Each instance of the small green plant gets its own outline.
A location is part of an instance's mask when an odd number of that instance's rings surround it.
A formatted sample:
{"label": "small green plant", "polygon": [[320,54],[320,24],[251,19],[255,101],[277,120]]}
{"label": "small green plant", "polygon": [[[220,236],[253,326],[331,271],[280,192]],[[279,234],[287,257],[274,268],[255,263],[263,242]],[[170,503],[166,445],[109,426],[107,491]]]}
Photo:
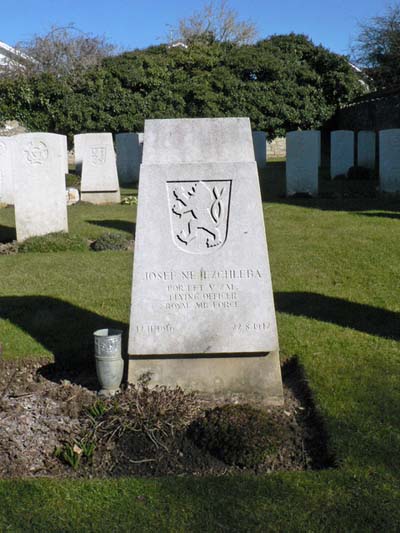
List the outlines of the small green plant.
{"label": "small green plant", "polygon": [[225,405],[207,411],[204,416],[191,424],[188,431],[188,435],[199,447],[207,450],[213,455],[230,465],[236,465],[242,467],[253,467],[263,462],[266,457],[276,451],[280,438],[279,428],[266,412],[248,405]]}
{"label": "small green plant", "polygon": [[124,236],[119,233],[106,233],[101,235],[97,240],[93,242],[91,246],[93,250],[97,251],[116,250],[127,250],[129,245],[129,241]]}
{"label": "small green plant", "polygon": [[108,408],[104,401],[100,400],[96,400],[95,403],[88,408],[88,414],[94,419],[100,418],[101,416],[105,414],[108,409]]}
{"label": "small green plant", "polygon": [[75,470],[80,466],[82,458],[91,459],[93,455],[95,448],[95,444],[93,441],[86,438],[82,438],[84,439],[78,440],[74,439],[72,442],[68,442],[61,446],[55,449],[54,455],[70,466]]}
{"label": "small green plant", "polygon": [[50,252],[73,251],[85,251],[87,248],[86,240],[77,235],[71,235],[67,233],[63,233],[52,233],[47,235],[28,238],[20,244],[18,249],[20,253],[35,252],[46,253]]}
{"label": "small green plant", "polygon": [[137,196],[131,195],[125,197],[121,200],[121,204],[124,205],[136,205],[138,202]]}

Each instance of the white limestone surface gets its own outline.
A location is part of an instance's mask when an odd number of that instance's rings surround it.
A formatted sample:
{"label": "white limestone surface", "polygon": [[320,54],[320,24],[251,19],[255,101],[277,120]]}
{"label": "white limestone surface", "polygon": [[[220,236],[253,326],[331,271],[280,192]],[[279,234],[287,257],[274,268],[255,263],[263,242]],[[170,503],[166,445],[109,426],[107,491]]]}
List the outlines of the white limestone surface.
{"label": "white limestone surface", "polygon": [[255,159],[259,169],[266,169],[267,149],[267,145],[266,136],[265,132],[259,131],[254,131],[252,132],[254,148],[255,155]]}
{"label": "white limestone surface", "polygon": [[12,153],[15,194],[15,213],[17,240],[22,241],[30,237],[56,232],[68,231],[66,196],[64,139],[60,135],[48,133],[31,133],[15,136],[12,147]]}
{"label": "white limestone surface", "polygon": [[117,165],[118,175],[120,183],[127,184],[137,182],[139,178],[139,172],[142,155],[142,147],[138,133],[120,133],[116,135],[116,143]]}
{"label": "white limestone surface", "polygon": [[254,150],[252,136],[248,134],[249,121],[245,118],[226,118],[223,124],[220,119],[172,119],[164,120],[160,119],[147,120],[145,130],[145,141],[143,147],[143,164],[191,163],[245,161],[254,161]]}
{"label": "white limestone surface", "polygon": [[319,131],[313,130],[307,131],[298,131],[288,132],[286,138],[286,192],[288,196],[298,193],[307,193],[314,195],[318,195],[318,188],[319,170],[321,154],[321,135]]}
{"label": "white limestone surface", "polygon": [[14,181],[12,169],[12,145],[14,137],[1,136],[0,139],[0,203],[7,204],[14,204]]}
{"label": "white limestone surface", "polygon": [[400,129],[387,129],[379,132],[379,155],[380,190],[383,192],[394,193],[400,192]]}
{"label": "white limestone surface", "polygon": [[[237,394],[269,403],[282,403],[282,391],[278,351],[278,339],[261,199],[249,119],[184,119],[182,120],[146,121],[144,159],[140,173],[129,341],[129,380],[135,382],[143,372],[151,371],[153,384],[177,385],[213,395]],[[161,142],[158,150],[152,145]]]}
{"label": "white limestone surface", "polygon": [[357,148],[357,154],[358,152],[357,162],[358,166],[364,167],[372,170],[375,169],[376,153],[376,135],[374,131],[358,131]]}
{"label": "white limestone surface", "polygon": [[[75,148],[76,164],[81,167],[81,200],[94,203],[116,203],[120,201],[119,187],[116,161],[112,137],[111,133],[87,133],[74,136]],[[99,195],[104,198],[104,202],[98,202]]]}
{"label": "white limestone surface", "polygon": [[331,147],[330,170],[331,177],[332,179],[340,175],[347,175],[348,171],[354,164],[354,132],[347,130],[337,130],[331,132]]}

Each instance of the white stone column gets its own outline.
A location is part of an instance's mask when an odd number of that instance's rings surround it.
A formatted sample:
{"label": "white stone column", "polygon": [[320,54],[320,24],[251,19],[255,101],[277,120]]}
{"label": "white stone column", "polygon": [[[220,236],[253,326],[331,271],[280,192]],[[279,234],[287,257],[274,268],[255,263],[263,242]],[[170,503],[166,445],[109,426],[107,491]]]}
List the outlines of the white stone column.
{"label": "white stone column", "polygon": [[331,178],[333,179],[338,176],[343,175],[347,176],[348,170],[354,166],[354,132],[347,130],[331,131],[331,147],[330,170]]}
{"label": "white stone column", "polygon": [[376,153],[376,135],[374,131],[358,131],[358,150],[357,165],[361,167],[367,168],[372,170],[375,169]]}
{"label": "white stone column", "polygon": [[288,196],[298,193],[308,193],[312,195],[318,195],[318,187],[319,169],[321,157],[321,136],[320,131],[311,130],[309,131],[298,131],[288,132],[286,138],[286,192]]}
{"label": "white stone column", "polygon": [[379,163],[380,185],[380,190],[383,192],[395,193],[400,192],[400,129],[387,129],[379,132]]}
{"label": "white stone column", "polygon": [[254,149],[255,157],[256,162],[259,169],[265,169],[266,167],[267,151],[266,144],[266,136],[265,132],[259,131],[253,131],[252,133]]}
{"label": "white stone column", "polygon": [[48,133],[30,133],[16,136],[13,141],[12,148],[12,157],[14,181],[16,230],[18,241],[22,241],[30,237],[44,235],[50,233],[68,231],[65,173],[65,139],[60,135]]}

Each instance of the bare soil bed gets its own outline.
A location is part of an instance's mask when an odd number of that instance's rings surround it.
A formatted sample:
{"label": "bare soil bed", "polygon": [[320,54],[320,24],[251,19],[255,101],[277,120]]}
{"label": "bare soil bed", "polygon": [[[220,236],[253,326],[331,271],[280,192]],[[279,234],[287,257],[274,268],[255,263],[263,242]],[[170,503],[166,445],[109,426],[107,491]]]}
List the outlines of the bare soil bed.
{"label": "bare soil bed", "polygon": [[180,475],[226,475],[247,472],[258,474],[279,471],[318,469],[333,466],[333,461],[327,452],[324,428],[316,413],[304,378],[296,361],[292,360],[283,367],[285,406],[267,408],[269,415],[282,429],[282,438],[276,451],[252,469],[226,464],[195,444],[189,436],[188,427],[214,405],[176,389],[148,389],[146,385],[139,387],[128,386],[112,399],[99,400],[96,394],[97,383],[93,371],[86,370],[80,374],[58,370],[55,366],[47,361],[30,360],[12,361],[0,360],[0,478],[32,477],[97,477]]}

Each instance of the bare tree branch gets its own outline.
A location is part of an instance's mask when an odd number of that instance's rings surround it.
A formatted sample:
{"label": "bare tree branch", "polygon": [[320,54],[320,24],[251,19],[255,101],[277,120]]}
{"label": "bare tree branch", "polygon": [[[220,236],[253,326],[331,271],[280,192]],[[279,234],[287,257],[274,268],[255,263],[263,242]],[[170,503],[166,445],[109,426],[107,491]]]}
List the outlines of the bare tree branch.
{"label": "bare tree branch", "polygon": [[250,44],[255,41],[258,32],[254,23],[250,21],[239,21],[237,12],[230,8],[228,0],[209,0],[199,11],[195,11],[190,17],[179,19],[177,28],[172,28],[169,38],[175,40],[181,40],[188,44],[196,43],[205,44],[215,41],[222,42],[231,42],[239,45]]}

